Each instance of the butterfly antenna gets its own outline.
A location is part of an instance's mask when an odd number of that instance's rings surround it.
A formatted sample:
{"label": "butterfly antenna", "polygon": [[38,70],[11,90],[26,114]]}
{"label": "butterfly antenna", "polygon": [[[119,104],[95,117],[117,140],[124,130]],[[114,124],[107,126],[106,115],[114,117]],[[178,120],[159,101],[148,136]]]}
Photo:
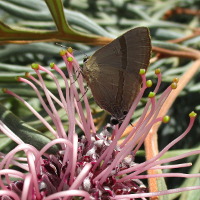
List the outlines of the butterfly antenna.
{"label": "butterfly antenna", "polygon": [[[82,52],[80,53],[84,54],[84,55],[87,59],[89,56],[82,51],[80,50],[73,49],[74,52]],[[55,44],[64,48],[69,48],[66,46],[56,42]]]}
{"label": "butterfly antenna", "polygon": [[62,47],[66,48],[68,47],[56,42],[55,44]]}

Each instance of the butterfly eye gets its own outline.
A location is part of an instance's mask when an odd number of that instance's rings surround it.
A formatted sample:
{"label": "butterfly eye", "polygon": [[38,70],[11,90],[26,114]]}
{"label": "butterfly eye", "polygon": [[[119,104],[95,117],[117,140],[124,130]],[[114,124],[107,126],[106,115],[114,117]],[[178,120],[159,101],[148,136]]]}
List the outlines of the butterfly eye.
{"label": "butterfly eye", "polygon": [[86,63],[89,58],[89,56],[85,56],[83,59],[84,64],[85,63],[85,61]]}

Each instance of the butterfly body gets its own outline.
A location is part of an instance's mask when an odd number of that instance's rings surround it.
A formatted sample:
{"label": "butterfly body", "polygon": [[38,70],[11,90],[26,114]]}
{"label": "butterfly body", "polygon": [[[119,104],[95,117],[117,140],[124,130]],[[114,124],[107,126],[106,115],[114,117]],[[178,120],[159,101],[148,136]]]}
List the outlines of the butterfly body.
{"label": "butterfly body", "polygon": [[83,75],[91,89],[93,95],[95,100],[100,107],[108,111],[112,116],[118,120],[123,120],[130,108],[140,89],[141,85],[141,78],[139,74],[139,69],[147,69],[149,62],[151,51],[151,43],[148,29],[144,27],[140,27],[131,30],[114,40],[97,51],[90,57],[85,61],[83,69]]}

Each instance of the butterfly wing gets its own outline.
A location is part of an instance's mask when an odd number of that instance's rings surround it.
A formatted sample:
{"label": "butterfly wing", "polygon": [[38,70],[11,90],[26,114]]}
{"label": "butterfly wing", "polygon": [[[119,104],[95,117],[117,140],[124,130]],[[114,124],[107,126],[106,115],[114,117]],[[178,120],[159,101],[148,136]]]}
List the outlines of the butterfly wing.
{"label": "butterfly wing", "polygon": [[99,105],[101,107],[109,112],[118,119],[124,118],[124,113],[128,111],[133,101],[137,95],[139,91],[141,83],[141,79],[138,71],[142,68],[146,69],[148,67],[151,51],[151,43],[148,29],[144,27],[140,27],[131,30],[127,32],[110,43],[102,48],[95,52],[93,56],[88,59],[84,66],[83,70],[83,74],[93,94],[95,100]]}

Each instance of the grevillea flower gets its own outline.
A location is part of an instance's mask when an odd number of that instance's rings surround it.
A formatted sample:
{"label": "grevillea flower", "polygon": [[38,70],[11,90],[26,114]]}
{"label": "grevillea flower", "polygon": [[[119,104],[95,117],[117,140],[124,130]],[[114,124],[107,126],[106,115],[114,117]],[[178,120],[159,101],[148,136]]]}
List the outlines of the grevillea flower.
{"label": "grevillea flower", "polygon": [[[40,140],[31,146],[17,135],[18,129],[9,129],[9,123],[4,122],[5,116],[1,117],[0,126],[0,130],[16,142],[19,145],[6,155],[1,152],[0,175],[0,199],[4,200],[8,200],[12,199],[17,200],[39,200],[43,199],[47,200],[60,199],[100,199],[104,200],[111,199],[132,199],[139,198],[144,200],[149,197],[165,195],[177,192],[200,189],[200,186],[194,186],[182,188],[166,190],[152,193],[148,191],[148,187],[143,183],[142,179],[165,177],[199,177],[200,174],[165,173],[150,175],[146,174],[146,170],[186,167],[191,165],[187,163],[176,165],[161,165],[196,154],[200,154],[200,151],[194,151],[166,159],[159,160],[163,154],[167,152],[170,148],[187,135],[193,125],[196,115],[194,112],[189,113],[190,121],[186,130],[178,137],[169,144],[153,158],[144,162],[140,163],[135,162],[136,153],[140,148],[153,125],[160,122],[169,122],[169,116],[158,116],[159,110],[169,95],[171,91],[177,87],[178,80],[174,79],[172,83],[162,94],[158,100],[154,99],[161,82],[161,74],[159,69],[155,70],[158,78],[157,84],[153,92],[149,93],[149,99],[140,118],[134,125],[133,129],[123,142],[119,144],[119,140],[127,126],[146,88],[152,85],[152,81],[146,81],[145,71],[141,69],[140,74],[142,78],[142,87],[139,93],[122,124],[116,126],[108,124],[101,132],[95,129],[91,112],[84,88],[80,67],[69,49],[68,51],[61,51],[61,55],[65,62],[68,69],[69,81],[63,72],[53,62],[50,66],[54,70],[62,77],[66,89],[64,92],[61,90],[60,83],[53,73],[40,65],[34,63],[32,66],[38,76],[38,80],[28,73],[26,75],[27,79],[18,77],[18,81],[29,84],[37,94],[43,108],[48,113],[54,125],[52,126],[22,98],[8,89],[4,89],[4,92],[14,96],[25,104],[38,118],[55,138],[43,147],[38,147]],[[56,97],[48,90],[40,73],[42,71],[46,72],[54,81],[58,90],[59,98]],[[59,116],[57,107],[58,105],[65,111],[68,118],[68,129]],[[80,128],[84,134],[78,138],[76,131],[76,127]],[[14,157],[19,151],[23,151],[26,157]],[[38,87],[43,90],[46,99],[43,99],[38,89]],[[26,127],[26,133],[28,137],[32,131],[30,127]],[[9,166],[17,166],[17,168],[9,169]],[[55,147],[54,152],[49,150]]]}

